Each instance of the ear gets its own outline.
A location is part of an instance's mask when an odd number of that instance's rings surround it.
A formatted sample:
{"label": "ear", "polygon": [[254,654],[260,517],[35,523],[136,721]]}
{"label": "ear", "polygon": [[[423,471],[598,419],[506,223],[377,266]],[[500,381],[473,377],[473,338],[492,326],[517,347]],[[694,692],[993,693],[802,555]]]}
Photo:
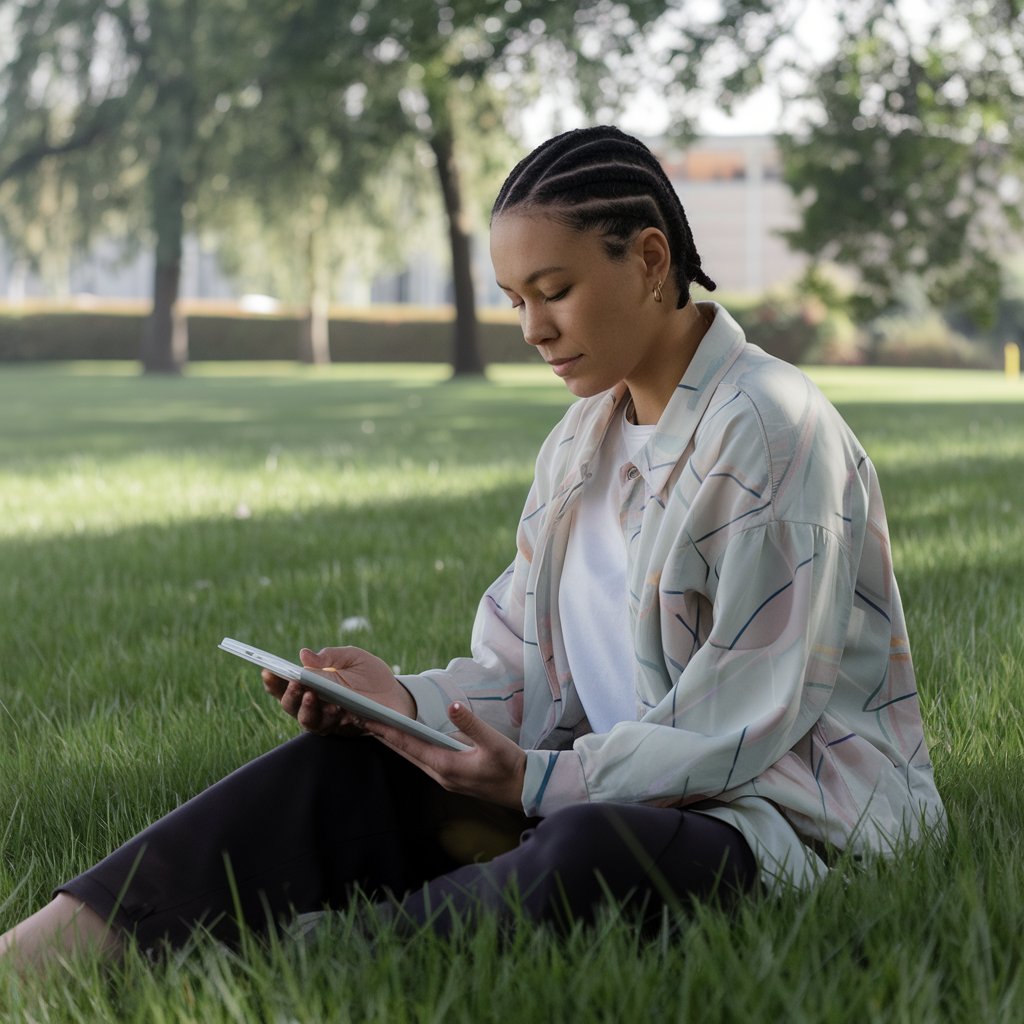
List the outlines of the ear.
{"label": "ear", "polygon": [[642,230],[635,239],[632,247],[634,255],[643,262],[645,276],[649,281],[650,287],[659,282],[669,282],[671,277],[671,250],[666,236],[657,227],[649,227]]}

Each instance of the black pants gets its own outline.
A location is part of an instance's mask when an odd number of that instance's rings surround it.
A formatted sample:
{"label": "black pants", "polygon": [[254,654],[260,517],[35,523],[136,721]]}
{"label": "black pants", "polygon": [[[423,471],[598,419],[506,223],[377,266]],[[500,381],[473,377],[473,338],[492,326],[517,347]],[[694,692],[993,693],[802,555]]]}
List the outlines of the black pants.
{"label": "black pants", "polygon": [[259,930],[298,913],[346,906],[358,890],[392,906],[404,920],[447,933],[454,920],[481,910],[564,925],[573,920],[588,920],[607,899],[650,916],[667,903],[747,890],[757,884],[756,864],[748,845],[734,828],[696,812],[625,804],[581,804],[539,820],[449,792],[378,742],[368,738],[324,738],[305,734],[252,761],[149,827],[94,867],[61,887],[131,934],[144,948],[184,943],[196,925],[202,924],[225,942],[237,940],[239,912],[246,926]]}

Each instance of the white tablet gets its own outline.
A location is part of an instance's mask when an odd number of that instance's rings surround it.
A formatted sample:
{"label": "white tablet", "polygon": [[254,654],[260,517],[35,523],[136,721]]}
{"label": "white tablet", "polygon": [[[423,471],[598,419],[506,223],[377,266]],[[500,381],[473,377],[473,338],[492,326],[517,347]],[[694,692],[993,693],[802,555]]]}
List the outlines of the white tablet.
{"label": "white tablet", "polygon": [[226,636],[217,647],[268,670],[283,679],[299,681],[326,701],[337,704],[362,717],[394,726],[410,734],[440,746],[463,752],[472,748],[445,734],[379,703],[321,673],[284,659]]}

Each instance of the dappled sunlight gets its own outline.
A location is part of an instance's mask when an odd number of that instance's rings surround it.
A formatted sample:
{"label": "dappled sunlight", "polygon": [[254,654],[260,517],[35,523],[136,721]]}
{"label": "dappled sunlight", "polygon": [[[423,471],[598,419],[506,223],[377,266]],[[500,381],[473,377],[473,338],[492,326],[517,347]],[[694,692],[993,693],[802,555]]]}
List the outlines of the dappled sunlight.
{"label": "dappled sunlight", "polygon": [[906,368],[811,366],[804,369],[836,405],[867,403],[904,404],[929,403],[991,403],[1024,404],[1024,380],[1009,380],[1001,373],[989,371]]}
{"label": "dappled sunlight", "polygon": [[197,519],[250,520],[269,515],[289,514],[297,520],[319,509],[377,509],[383,516],[391,506],[433,498],[470,499],[495,488],[509,486],[525,501],[533,466],[529,459],[467,464],[416,463],[406,460],[373,470],[348,464],[345,449],[297,457],[286,451],[268,453],[262,464],[234,463],[225,452],[186,454],[170,463],[163,456],[145,455],[116,459],[81,459],[45,475],[0,474],[0,537],[14,538],[106,535],[145,525],[186,524]]}
{"label": "dappled sunlight", "polygon": [[474,607],[485,587],[503,570],[511,556],[522,488],[496,479],[467,498],[464,494],[406,495],[356,506],[326,502],[297,511],[264,509],[243,520],[227,516],[193,517],[159,523],[122,523],[116,531],[50,536],[21,536],[0,541],[0,559],[6,570],[0,595],[9,612],[0,618],[0,646],[6,653],[5,675],[12,680],[49,679],[45,694],[32,685],[4,688],[9,719],[0,732],[25,729],[39,714],[67,721],[114,700],[122,713],[160,716],[160,703],[232,702],[231,694],[219,692],[225,680],[250,679],[252,698],[262,697],[257,678],[246,667],[220,657],[214,648],[224,634],[245,638],[292,657],[302,644],[367,643],[410,671],[465,653]]}
{"label": "dappled sunlight", "polygon": [[[173,458],[197,450],[231,449],[233,458],[258,460],[276,448],[314,452],[326,445],[350,441],[356,457],[379,465],[397,457],[478,461],[535,448],[572,398],[561,385],[536,376],[494,385],[479,379],[450,381],[418,368],[391,368],[388,378],[338,365],[317,372],[288,372],[289,364],[249,364],[252,376],[225,376],[235,367],[221,363],[219,375],[208,369],[188,379],[60,374],[49,367],[0,372],[0,462],[28,472],[44,469],[50,460],[94,454],[110,457],[154,451]],[[531,419],[521,416],[526,407],[548,411]],[[273,367],[273,376],[255,372]],[[451,418],[457,407],[458,424]]]}
{"label": "dappled sunlight", "polygon": [[569,400],[560,384],[448,382],[435,367],[389,368],[391,379],[381,379],[380,367],[332,367],[326,372],[289,371],[274,364],[247,364],[251,377],[229,377],[235,366],[222,364],[184,380],[62,374],[49,367],[0,376],[0,538],[33,538],[107,535],[149,524],[163,526],[212,519],[246,522],[283,514],[298,519],[320,509],[389,508],[406,501],[471,498],[496,487],[511,487],[522,502],[530,481],[535,450]]}

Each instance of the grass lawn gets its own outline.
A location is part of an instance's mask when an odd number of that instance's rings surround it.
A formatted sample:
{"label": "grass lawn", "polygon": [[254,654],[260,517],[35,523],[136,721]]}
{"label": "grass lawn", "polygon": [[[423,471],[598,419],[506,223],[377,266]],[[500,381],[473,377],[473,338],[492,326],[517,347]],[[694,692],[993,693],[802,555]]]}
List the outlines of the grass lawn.
{"label": "grass lawn", "polygon": [[[512,556],[515,525],[537,447],[570,398],[543,367],[497,368],[491,382],[446,382],[441,367],[337,366],[322,370],[268,364],[201,364],[182,380],[140,378],[129,365],[0,366],[0,930],[44,901],[53,884],[79,871],[193,792],[293,733],[293,723],[270,705],[255,673],[215,648],[225,633],[282,653],[343,640],[370,648],[409,672],[465,654],[476,598]],[[445,945],[426,935],[404,944],[386,932],[371,950],[343,917],[311,948],[253,945],[234,955],[201,943],[191,955],[153,966],[134,954],[116,971],[85,964],[24,984],[0,970],[0,1019],[16,1021],[594,1021],[1004,1021],[1024,1019],[1024,859],[1018,855],[1024,804],[1024,387],[985,373],[821,369],[813,373],[859,433],[881,475],[938,780],[949,807],[948,838],[859,875],[834,876],[809,896],[753,901],[732,917],[704,909],[646,945],[615,920],[560,941],[526,928],[503,948],[487,928]]]}

